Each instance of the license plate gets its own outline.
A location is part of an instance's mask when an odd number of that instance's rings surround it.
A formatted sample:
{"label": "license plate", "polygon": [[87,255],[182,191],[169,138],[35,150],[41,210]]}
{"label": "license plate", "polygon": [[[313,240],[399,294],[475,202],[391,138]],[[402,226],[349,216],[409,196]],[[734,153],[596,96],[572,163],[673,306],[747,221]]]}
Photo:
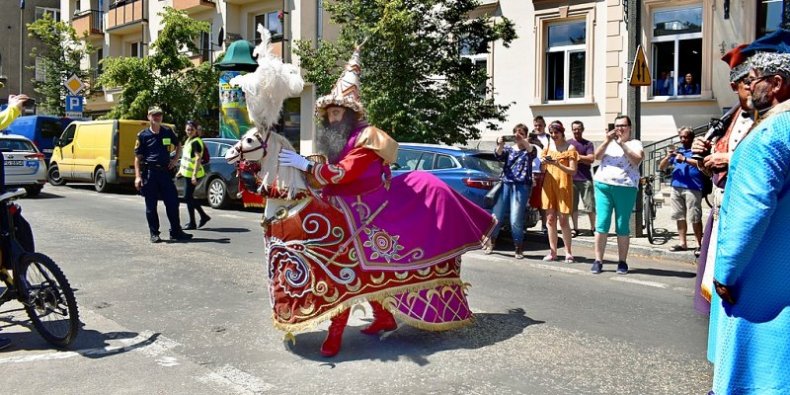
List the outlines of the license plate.
{"label": "license plate", "polygon": [[22,166],[24,165],[24,161],[20,160],[5,160],[4,164],[6,165],[4,166]]}
{"label": "license plate", "polygon": [[134,174],[134,169],[130,169],[126,168],[128,169],[123,169],[123,174]]}

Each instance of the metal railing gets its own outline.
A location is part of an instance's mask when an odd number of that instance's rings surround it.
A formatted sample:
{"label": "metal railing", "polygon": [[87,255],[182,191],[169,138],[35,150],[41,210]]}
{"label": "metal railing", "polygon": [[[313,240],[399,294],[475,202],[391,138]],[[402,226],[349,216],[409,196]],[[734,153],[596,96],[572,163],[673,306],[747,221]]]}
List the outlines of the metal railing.
{"label": "metal railing", "polygon": [[99,10],[84,10],[76,13],[73,17],[74,20],[85,17],[89,17],[89,31],[91,34],[96,33],[100,34],[104,32],[103,21],[104,17],[104,13]]}

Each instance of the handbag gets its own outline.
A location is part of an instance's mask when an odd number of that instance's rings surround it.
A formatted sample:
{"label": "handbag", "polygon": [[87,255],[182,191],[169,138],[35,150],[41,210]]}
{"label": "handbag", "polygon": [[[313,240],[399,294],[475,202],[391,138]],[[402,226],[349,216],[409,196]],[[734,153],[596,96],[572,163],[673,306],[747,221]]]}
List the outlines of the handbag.
{"label": "handbag", "polygon": [[488,206],[492,206],[496,203],[501,192],[502,185],[502,181],[497,181],[494,185],[486,194],[484,197],[484,203]]}

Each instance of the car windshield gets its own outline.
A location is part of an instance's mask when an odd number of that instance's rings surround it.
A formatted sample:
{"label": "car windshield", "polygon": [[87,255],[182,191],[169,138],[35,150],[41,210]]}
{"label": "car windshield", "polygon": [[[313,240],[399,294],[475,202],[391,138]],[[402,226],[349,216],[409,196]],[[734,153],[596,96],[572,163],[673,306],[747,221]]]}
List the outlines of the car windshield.
{"label": "car windshield", "polygon": [[6,151],[27,152],[34,152],[35,150],[33,146],[30,142],[24,140],[6,139],[0,139],[0,150]]}
{"label": "car windshield", "polygon": [[502,171],[502,163],[496,160],[492,153],[476,153],[462,156],[461,160],[463,167],[484,172],[495,177],[500,175]]}

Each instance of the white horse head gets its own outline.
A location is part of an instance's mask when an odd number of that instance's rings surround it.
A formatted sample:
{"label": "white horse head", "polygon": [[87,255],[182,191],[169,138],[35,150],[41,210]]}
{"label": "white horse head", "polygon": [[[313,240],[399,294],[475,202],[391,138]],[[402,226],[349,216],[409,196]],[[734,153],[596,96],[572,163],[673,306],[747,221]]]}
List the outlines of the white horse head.
{"label": "white horse head", "polygon": [[290,97],[298,96],[303,90],[304,82],[297,67],[291,64],[284,64],[281,59],[273,54],[269,48],[270,38],[269,30],[259,24],[257,29],[261,37],[261,43],[253,50],[253,56],[257,55],[258,67],[254,72],[232,78],[229,84],[241,87],[245,94],[249,115],[258,127],[269,131],[273,125],[277,123],[284,100]]}
{"label": "white horse head", "polygon": [[279,153],[282,149],[295,150],[288,140],[283,136],[273,131],[261,132],[256,128],[252,128],[242,136],[239,142],[226,152],[225,159],[230,163],[235,163],[241,160],[259,162],[261,169],[258,175],[262,181],[262,188],[267,190],[273,186],[280,191],[287,191],[287,199],[293,199],[299,192],[309,190],[303,172],[293,167],[279,166]]}

